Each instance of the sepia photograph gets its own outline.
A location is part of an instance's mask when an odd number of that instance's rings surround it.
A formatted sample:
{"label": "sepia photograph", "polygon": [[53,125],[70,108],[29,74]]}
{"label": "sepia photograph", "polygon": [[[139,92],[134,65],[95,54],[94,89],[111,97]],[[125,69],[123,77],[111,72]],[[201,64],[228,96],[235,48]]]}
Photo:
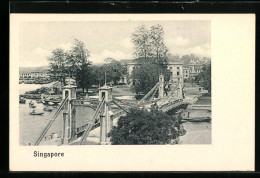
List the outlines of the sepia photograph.
{"label": "sepia photograph", "polygon": [[18,14],[12,13],[10,17],[10,108],[9,127],[10,143],[9,155],[11,171],[237,171],[245,171],[254,170],[255,122],[254,110],[255,48],[255,14]]}
{"label": "sepia photograph", "polygon": [[114,145],[179,144],[211,144],[211,82],[211,24],[209,20],[180,21],[118,21],[100,22],[95,21],[89,22],[24,22],[20,23],[19,42],[19,135],[20,145],[27,146],[56,145],[105,145],[110,144]]}

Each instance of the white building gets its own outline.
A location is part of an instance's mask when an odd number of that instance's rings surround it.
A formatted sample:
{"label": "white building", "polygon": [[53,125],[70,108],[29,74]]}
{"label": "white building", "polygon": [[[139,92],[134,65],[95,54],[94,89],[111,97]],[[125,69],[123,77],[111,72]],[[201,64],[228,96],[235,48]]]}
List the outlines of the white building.
{"label": "white building", "polygon": [[140,64],[135,62],[131,62],[127,64],[127,72],[129,76],[131,76],[133,72],[134,69],[140,65],[142,64]]}
{"label": "white building", "polygon": [[187,68],[183,67],[183,78],[186,79],[190,77],[190,68]]}
{"label": "white building", "polygon": [[19,73],[20,79],[30,79],[39,78],[43,78],[48,77],[48,73],[47,72],[33,71],[29,72],[25,71],[20,71]]}
{"label": "white building", "polygon": [[189,64],[190,72],[190,76],[192,76],[192,77],[198,74],[202,71],[202,65],[198,63],[192,62]]}
{"label": "white building", "polygon": [[[168,62],[167,68],[170,70],[171,74],[171,75],[170,79],[171,83],[178,84],[176,83],[180,82],[182,86],[183,82],[183,64],[178,62]],[[129,62],[131,63],[127,63],[127,71],[128,75],[130,78],[130,85],[132,82],[131,76],[132,74],[134,69],[140,66],[142,64],[135,62]]]}
{"label": "white building", "polygon": [[178,62],[169,62],[168,65],[168,67],[167,67],[170,71],[171,72],[171,76],[170,81],[174,82],[172,83],[177,83],[181,82],[179,83],[183,84],[183,64]]}

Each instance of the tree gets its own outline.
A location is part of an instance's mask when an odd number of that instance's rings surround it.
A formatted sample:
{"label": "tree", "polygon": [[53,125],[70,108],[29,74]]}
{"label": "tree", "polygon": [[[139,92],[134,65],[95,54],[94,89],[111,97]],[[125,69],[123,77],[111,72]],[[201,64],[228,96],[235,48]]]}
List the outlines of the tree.
{"label": "tree", "polygon": [[145,110],[137,109],[131,109],[129,113],[125,116],[121,117],[118,121],[117,126],[114,126],[109,134],[111,138],[110,140],[113,145],[121,145],[154,144],[168,144],[174,139],[178,138],[180,134],[179,129],[180,131],[180,124],[181,116],[179,115],[171,116],[163,112],[157,110],[153,108],[150,112]]}
{"label": "tree", "polygon": [[76,78],[78,86],[82,87],[83,91],[86,88],[88,92],[88,88],[92,85],[92,79],[90,76],[90,68],[91,62],[88,61],[89,56],[90,54],[89,50],[86,49],[84,43],[78,39],[74,39],[74,43],[71,49],[70,50],[65,52],[62,48],[58,48],[52,51],[52,56],[48,58],[50,67],[51,69],[51,73],[52,73],[61,80],[62,85],[66,84],[65,83],[65,79],[67,76]]}
{"label": "tree", "polygon": [[203,72],[199,73],[196,77],[195,75],[195,80],[197,83],[199,85],[203,87],[207,90],[208,90],[209,93],[211,93],[211,63],[208,64],[203,66],[202,71]]}
{"label": "tree", "polygon": [[63,86],[65,82],[66,72],[66,66],[67,60],[66,62],[67,54],[64,50],[60,48],[57,48],[52,51],[52,56],[47,58],[49,62],[50,70],[50,71],[55,77],[56,78],[61,81],[61,83]]}
{"label": "tree", "polygon": [[126,71],[126,67],[124,66],[119,62],[112,58],[106,58],[105,61],[109,63],[104,64],[101,66],[91,66],[90,69],[90,75],[92,79],[91,83],[95,85],[97,85],[101,86],[105,84],[105,79],[106,77],[106,82],[114,82],[114,84],[117,84],[120,79],[127,73]]}
{"label": "tree", "polygon": [[140,25],[142,26],[138,26],[135,31],[132,35],[132,41],[134,45],[135,50],[134,55],[135,53],[136,57],[144,57],[146,59],[151,55],[150,50],[151,52],[151,47],[149,35],[149,32],[144,25]]}
{"label": "tree", "polygon": [[[156,83],[158,83],[160,73],[161,74],[163,74],[165,78],[165,81],[168,81],[170,78],[170,72],[167,68],[167,63],[164,64],[162,63],[157,64],[156,59],[151,59],[147,62],[144,62],[134,68],[132,75],[133,83],[133,90],[138,94],[142,93],[146,93],[152,89]],[[159,68],[158,66],[159,64]]]}
{"label": "tree", "polygon": [[168,77],[170,72],[167,71],[168,55],[168,50],[164,42],[164,31],[161,25],[157,24],[152,26],[149,32],[144,25],[137,27],[136,31],[132,34],[132,41],[134,45],[135,49],[135,53],[137,56],[136,62],[143,64],[142,66],[136,68],[136,69],[133,73],[132,77],[134,84],[134,89],[136,93],[145,92],[149,91],[158,81],[159,76],[161,73]]}
{"label": "tree", "polygon": [[160,58],[166,58],[167,56],[168,50],[165,44],[164,43],[164,31],[161,25],[157,24],[157,25],[152,26],[150,31],[149,38],[150,36],[151,46],[153,57],[157,57],[156,58],[159,62]]}
{"label": "tree", "polygon": [[157,59],[158,62],[160,58],[167,58],[168,49],[167,48],[164,42],[164,31],[162,26],[158,24],[157,25],[153,25],[150,30],[149,32],[144,25],[138,26],[135,31],[132,35],[132,41],[134,45],[136,57],[141,58],[148,59],[146,58],[152,57]]}
{"label": "tree", "polygon": [[104,60],[107,61],[111,61],[107,64],[104,64],[103,66],[104,70],[102,71],[106,72],[106,78],[107,82],[112,82],[113,80],[114,84],[117,84],[120,79],[126,74],[126,67],[120,64],[121,63],[112,58],[108,58]]}
{"label": "tree", "polygon": [[102,66],[99,66],[94,65],[90,66],[90,76],[92,80],[91,83],[94,85],[96,85],[100,86],[104,85],[105,81],[104,68],[103,70]]}
{"label": "tree", "polygon": [[78,83],[79,86],[82,87],[83,93],[85,88],[86,88],[88,93],[88,90],[91,85],[90,70],[89,65],[91,65],[91,62],[88,61],[90,54],[89,50],[86,49],[84,43],[81,41],[77,39],[75,39],[74,42],[74,44],[72,48],[69,52],[67,59],[69,67],[70,73],[73,73],[73,76],[77,78],[76,79]]}

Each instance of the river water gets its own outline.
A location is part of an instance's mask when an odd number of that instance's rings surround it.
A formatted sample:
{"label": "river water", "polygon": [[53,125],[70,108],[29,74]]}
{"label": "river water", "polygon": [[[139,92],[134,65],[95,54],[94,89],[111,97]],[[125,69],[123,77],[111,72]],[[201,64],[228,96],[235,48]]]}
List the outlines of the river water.
{"label": "river water", "polygon": [[[47,106],[50,108],[55,109],[51,112],[49,112],[43,111],[43,109],[46,105],[41,104],[43,103],[38,103],[37,104],[35,100],[32,100],[36,106],[35,111],[38,112],[44,112],[44,114],[40,116],[41,115],[32,115],[28,114],[33,110],[29,106],[30,99],[28,99],[25,104],[19,104],[19,124],[20,145],[29,145],[29,142],[32,146],[33,145],[41,133],[55,113],[57,109],[55,106]],[[76,109],[76,127],[78,127],[84,125],[92,118],[94,114],[94,110],[88,107],[82,106],[77,106]],[[60,113],[53,124],[52,125],[46,135],[49,135],[53,133],[58,132],[62,130],[62,112],[60,112]],[[19,87],[19,93],[22,94],[27,91],[35,90],[36,89],[45,86],[51,86],[48,84],[49,85],[29,84],[20,84]]]}
{"label": "river water", "polygon": [[[32,111],[32,108],[29,108],[29,102],[32,101],[28,99],[25,104],[19,104],[19,125],[20,145],[29,145],[29,144],[33,145],[41,133],[55,113],[58,107],[52,106],[47,106],[53,109],[52,113],[43,111],[44,105],[41,103],[36,103],[35,99],[33,101],[36,106],[35,111],[38,112],[44,112],[43,116],[35,115],[31,115],[28,113]],[[179,144],[211,144],[211,122],[187,122],[183,124],[185,131],[186,129],[186,134],[180,137]],[[76,127],[84,125],[92,118],[94,114],[94,110],[88,107],[82,106],[77,106],[76,111]],[[39,88],[44,86],[48,87],[52,84],[47,84],[42,85],[38,84],[19,84],[19,93],[22,94],[27,91],[35,90]],[[53,133],[58,132],[62,130],[62,116],[61,112],[53,124],[50,128],[46,135],[50,135]],[[189,110],[191,116],[207,116],[209,115],[208,111],[204,110]]]}

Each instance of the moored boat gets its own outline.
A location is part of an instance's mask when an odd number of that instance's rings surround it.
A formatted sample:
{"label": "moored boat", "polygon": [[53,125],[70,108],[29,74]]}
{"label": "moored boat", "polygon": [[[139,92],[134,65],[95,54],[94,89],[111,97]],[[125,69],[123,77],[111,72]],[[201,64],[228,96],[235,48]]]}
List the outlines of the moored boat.
{"label": "moored boat", "polygon": [[194,118],[184,119],[190,122],[207,122],[211,121],[211,118],[209,117],[192,117]]}
{"label": "moored boat", "polygon": [[36,107],[32,101],[30,101],[29,106],[31,108],[36,108]]}
{"label": "moored boat", "polygon": [[42,110],[50,112],[54,109],[49,108],[45,108]]}
{"label": "moored boat", "polygon": [[41,103],[42,102],[41,99],[37,99],[36,101],[37,103]]}
{"label": "moored boat", "polygon": [[62,100],[62,99],[61,95],[47,95],[43,94],[41,95],[42,103],[50,105],[55,105],[61,102]]}
{"label": "moored boat", "polygon": [[47,103],[50,105],[54,105],[56,103],[50,102]]}
{"label": "moored boat", "polygon": [[35,108],[37,107],[33,104],[29,104],[29,107],[31,108]]}
{"label": "moored boat", "polygon": [[188,121],[183,119],[182,118],[181,123],[184,123]]}
{"label": "moored boat", "polygon": [[28,114],[33,115],[43,115],[45,113],[41,112],[31,112]]}
{"label": "moored boat", "polygon": [[19,98],[19,103],[25,104],[26,100],[22,98]]}

